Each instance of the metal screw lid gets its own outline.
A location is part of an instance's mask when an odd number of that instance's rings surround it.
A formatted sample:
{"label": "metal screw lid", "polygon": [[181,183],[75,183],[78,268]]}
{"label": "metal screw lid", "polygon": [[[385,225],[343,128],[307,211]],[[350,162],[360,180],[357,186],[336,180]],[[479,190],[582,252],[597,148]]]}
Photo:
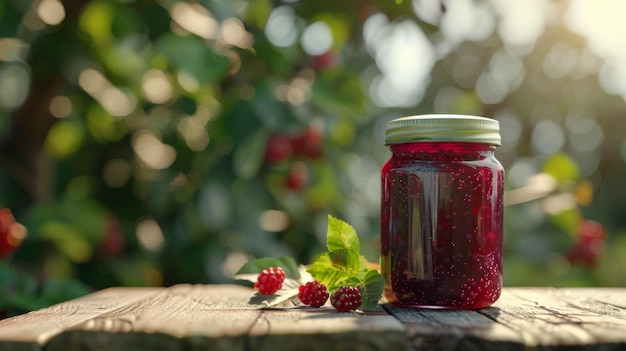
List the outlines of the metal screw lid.
{"label": "metal screw lid", "polygon": [[498,146],[501,145],[501,138],[499,132],[499,121],[484,117],[466,115],[444,114],[430,114],[426,115],[410,116],[395,119],[388,122],[386,129],[385,145],[415,142],[430,142],[434,141],[445,142],[458,142],[481,143],[494,145]]}

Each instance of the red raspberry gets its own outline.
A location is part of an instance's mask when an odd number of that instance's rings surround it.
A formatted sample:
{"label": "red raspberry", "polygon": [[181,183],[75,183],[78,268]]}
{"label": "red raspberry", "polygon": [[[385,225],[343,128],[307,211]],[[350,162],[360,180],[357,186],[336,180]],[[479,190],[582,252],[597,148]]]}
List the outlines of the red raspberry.
{"label": "red raspberry", "polygon": [[26,227],[16,221],[10,209],[6,208],[0,208],[0,258],[6,257],[17,249],[21,244],[27,233]]}
{"label": "red raspberry", "polygon": [[269,139],[267,143],[265,153],[265,157],[266,161],[270,164],[276,164],[288,159],[292,156],[293,152],[293,148],[290,139],[286,135],[280,134],[273,134]]}
{"label": "red raspberry", "polygon": [[285,278],[285,273],[282,268],[278,267],[271,267],[264,270],[260,273],[254,286],[261,294],[266,295],[270,295],[275,293],[281,288]]}
{"label": "red raspberry", "polygon": [[302,303],[306,305],[310,305],[312,307],[318,308],[325,304],[329,297],[329,293],[326,286],[322,284],[317,281],[312,281],[300,286],[298,296]]}
{"label": "red raspberry", "polygon": [[581,264],[591,266],[597,264],[606,248],[606,230],[600,223],[592,220],[582,220],[579,229],[578,237],[575,245],[566,256],[572,264]]}
{"label": "red raspberry", "polygon": [[322,154],[323,131],[321,129],[319,125],[311,124],[300,134],[292,137],[291,142],[294,154],[305,156],[314,159],[318,159]]}
{"label": "red raspberry", "polygon": [[362,300],[360,292],[357,287],[341,286],[331,297],[331,304],[335,307],[337,311],[342,312],[347,312],[356,310],[360,307]]}
{"label": "red raspberry", "polygon": [[292,164],[290,171],[286,179],[285,183],[288,188],[293,191],[298,191],[302,189],[306,184],[308,180],[308,167],[304,162],[298,161]]}

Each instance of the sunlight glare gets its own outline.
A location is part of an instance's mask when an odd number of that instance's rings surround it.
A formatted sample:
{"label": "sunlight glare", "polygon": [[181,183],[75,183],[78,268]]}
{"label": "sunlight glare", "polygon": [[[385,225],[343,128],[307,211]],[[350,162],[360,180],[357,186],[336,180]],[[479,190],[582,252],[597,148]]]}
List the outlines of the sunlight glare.
{"label": "sunlight glare", "polygon": [[144,73],[141,82],[142,89],[147,100],[156,104],[161,104],[166,102],[172,98],[173,93],[171,85],[167,77],[163,71],[155,69],[150,69]]}
{"label": "sunlight glare", "polygon": [[[364,27],[364,35],[366,43],[371,50],[381,75],[373,80],[370,91],[373,99],[378,106],[416,106],[421,100],[426,86],[430,78],[430,72],[436,61],[434,49],[427,37],[415,23],[408,21],[387,24],[385,20],[377,15],[371,18],[372,22]],[[371,25],[382,29],[377,33],[373,33]]]}
{"label": "sunlight glare", "polygon": [[308,55],[315,56],[323,54],[330,50],[333,44],[333,39],[331,30],[327,24],[321,20],[308,26],[304,32],[301,39],[301,44],[304,50]]}
{"label": "sunlight glare", "polygon": [[201,5],[196,3],[192,4],[180,1],[173,6],[171,10],[171,18],[182,28],[186,31],[207,40],[214,39],[217,33],[219,27],[218,23],[209,11]]}
{"label": "sunlight glare", "polygon": [[160,250],[163,246],[165,242],[163,232],[159,224],[155,220],[151,218],[141,220],[136,227],[136,236],[139,243],[141,247],[147,251],[152,252]]}
{"label": "sunlight glare", "polygon": [[72,103],[70,99],[65,96],[59,95],[52,98],[49,105],[49,110],[51,114],[57,118],[62,118],[66,117],[71,113],[72,109]]}
{"label": "sunlight glare", "polygon": [[167,168],[172,165],[176,158],[176,149],[169,145],[163,143],[157,135],[150,131],[146,130],[139,130],[133,134],[131,142],[133,150],[139,159],[148,167],[152,169],[158,170]]}
{"label": "sunlight glare", "polygon": [[42,21],[47,24],[52,26],[60,24],[65,18],[65,9],[63,5],[60,1],[56,0],[42,0],[36,10],[37,14]]}
{"label": "sunlight glare", "polygon": [[298,37],[298,31],[296,19],[296,16],[293,9],[287,6],[281,6],[274,9],[269,16],[265,29],[265,33],[269,41],[274,45],[278,47],[288,47],[294,45]]}

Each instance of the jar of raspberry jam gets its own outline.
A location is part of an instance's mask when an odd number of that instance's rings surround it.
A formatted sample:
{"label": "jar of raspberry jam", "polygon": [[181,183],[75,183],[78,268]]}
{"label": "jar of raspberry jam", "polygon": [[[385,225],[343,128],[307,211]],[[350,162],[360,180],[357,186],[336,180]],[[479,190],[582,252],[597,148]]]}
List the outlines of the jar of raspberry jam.
{"label": "jar of raspberry jam", "polygon": [[485,117],[458,115],[423,115],[399,118],[388,122],[385,143],[390,147],[393,156],[382,166],[381,241],[381,269],[385,279],[384,297],[393,305],[421,308],[477,309],[487,307],[494,303],[501,293],[502,279],[503,191],[504,169],[494,155],[495,148],[500,145],[499,122]]}

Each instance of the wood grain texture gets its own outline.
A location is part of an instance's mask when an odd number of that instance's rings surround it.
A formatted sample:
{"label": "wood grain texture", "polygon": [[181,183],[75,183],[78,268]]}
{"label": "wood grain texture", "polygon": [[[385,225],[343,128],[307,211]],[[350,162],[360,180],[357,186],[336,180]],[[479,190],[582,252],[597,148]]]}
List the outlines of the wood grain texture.
{"label": "wood grain texture", "polygon": [[412,350],[524,350],[524,342],[516,331],[500,323],[475,311],[451,310],[407,309],[387,306],[388,311],[401,321],[407,329],[407,337],[411,351]]}
{"label": "wood grain texture", "polygon": [[0,350],[41,350],[46,342],[52,337],[68,328],[114,309],[128,305],[155,294],[161,290],[154,288],[110,288],[70,301],[36,311],[0,321]]}
{"label": "wood grain texture", "polygon": [[383,312],[357,313],[339,313],[331,307],[322,309],[306,308],[300,308],[285,310],[265,310],[250,331],[249,344],[248,350],[271,351],[276,350],[278,344],[280,350],[360,350],[366,351],[373,350],[403,350],[407,348],[405,328],[397,319]]}
{"label": "wood grain texture", "polygon": [[165,350],[243,350],[246,333],[257,319],[260,311],[246,303],[254,294],[252,289],[236,286],[200,285],[177,285],[163,290],[159,294],[131,305],[107,312],[69,329],[49,342],[48,350]]}
{"label": "wood grain texture", "polygon": [[264,309],[250,303],[258,300],[253,289],[234,285],[176,285],[168,288],[111,288],[42,310],[0,321],[0,350],[44,350],[48,351],[71,350],[171,350],[175,351],[226,350],[259,351],[272,350],[448,350],[452,351],[469,350],[626,350],[626,289],[586,288],[506,288],[498,302],[491,307],[477,311],[406,309],[386,305],[372,313],[338,313],[331,307],[318,308],[300,307]]}
{"label": "wood grain texture", "polygon": [[[480,311],[480,313],[515,331],[521,338],[525,349],[548,350],[583,350],[587,349],[602,350],[626,350],[626,320],[615,315],[618,313],[607,314],[604,305],[590,296],[586,291],[574,289],[526,288],[513,288],[507,290],[497,302],[492,307]],[[597,293],[609,298],[625,294],[626,290],[622,289],[596,289]]]}

